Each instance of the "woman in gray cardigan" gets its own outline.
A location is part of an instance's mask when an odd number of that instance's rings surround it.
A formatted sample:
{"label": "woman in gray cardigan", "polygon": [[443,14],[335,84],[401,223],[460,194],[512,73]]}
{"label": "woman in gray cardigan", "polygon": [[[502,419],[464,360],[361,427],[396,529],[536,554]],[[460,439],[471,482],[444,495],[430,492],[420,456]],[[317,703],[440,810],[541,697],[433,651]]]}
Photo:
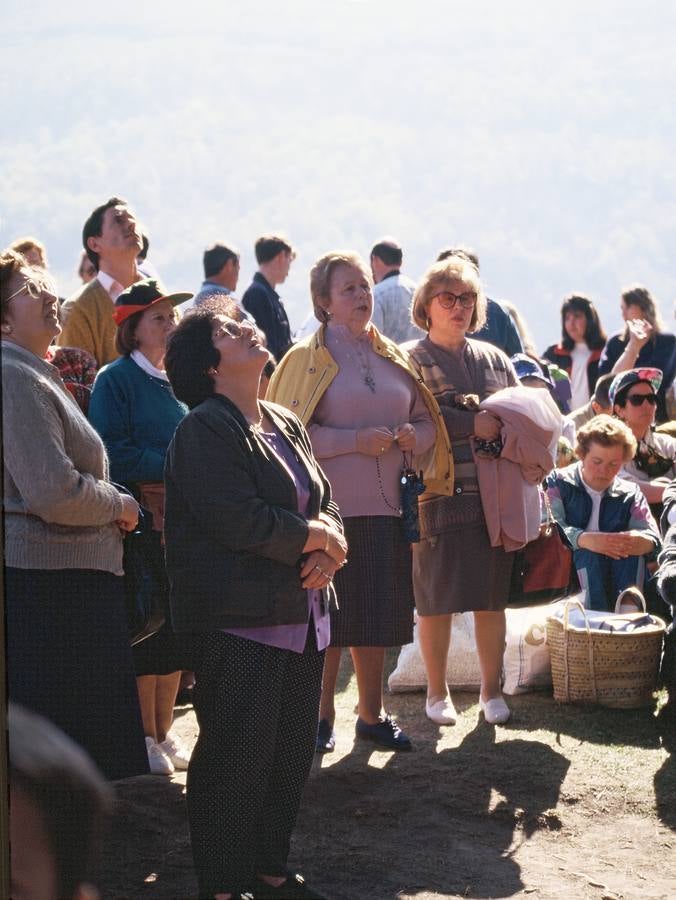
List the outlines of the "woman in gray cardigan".
{"label": "woman in gray cardigan", "polygon": [[2,337],[2,370],[6,600],[9,698],[50,718],[88,751],[105,775],[112,779],[146,773],[148,768],[127,631],[122,578],[122,534],[136,526],[139,508],[134,498],[121,495],[109,481],[105,447],[65,387],[56,368],[44,360],[51,341],[61,331],[57,315],[58,300],[41,272],[31,269],[22,256],[7,251],[0,256],[0,330]]}
{"label": "woman in gray cardigan", "polygon": [[175,394],[192,409],[178,426],[168,450],[165,469],[165,540],[173,627],[185,644],[195,674],[194,705],[201,731],[188,769],[187,800],[193,853],[201,897],[236,898],[250,890],[256,898],[318,898],[299,875],[286,872],[290,838],[313,755],[325,647],[330,643],[328,608],[335,600],[331,579],[347,555],[341,520],[327,481],[313,457],[309,439],[300,421],[283,407],[257,399],[260,374],[269,357],[253,327],[202,308],[184,317],[169,340],[164,364]]}

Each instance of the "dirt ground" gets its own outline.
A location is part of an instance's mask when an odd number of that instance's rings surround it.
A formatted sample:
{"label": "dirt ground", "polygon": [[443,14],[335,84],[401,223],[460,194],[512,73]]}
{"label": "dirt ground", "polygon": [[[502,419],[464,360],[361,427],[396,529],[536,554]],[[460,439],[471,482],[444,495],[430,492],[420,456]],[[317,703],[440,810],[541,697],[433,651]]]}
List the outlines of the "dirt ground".
{"label": "dirt ground", "polygon": [[[331,900],[534,897],[549,900],[572,898],[603,900],[674,900],[676,896],[676,736],[649,710],[624,711],[557,705],[548,693],[509,698],[514,717],[506,726],[490,727],[479,716],[476,694],[455,694],[460,717],[456,727],[440,728],[425,718],[422,694],[387,695],[387,705],[416,744],[412,753],[398,755],[353,742],[356,692],[349,662],[344,658],[339,687],[336,752],[315,759],[296,829],[290,863]],[[197,897],[184,806],[185,772],[170,778],[148,776],[116,783],[117,802],[100,881],[104,899],[190,900]],[[196,723],[191,706],[178,707],[176,729],[189,744],[196,739]]]}

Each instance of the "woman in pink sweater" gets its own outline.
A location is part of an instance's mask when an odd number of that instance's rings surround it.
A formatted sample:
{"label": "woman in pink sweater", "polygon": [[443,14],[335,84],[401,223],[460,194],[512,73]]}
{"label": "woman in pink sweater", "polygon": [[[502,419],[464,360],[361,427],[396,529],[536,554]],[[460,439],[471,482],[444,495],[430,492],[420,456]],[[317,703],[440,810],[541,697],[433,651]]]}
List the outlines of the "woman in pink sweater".
{"label": "woman in pink sweater", "polygon": [[385,647],[400,645],[412,641],[413,601],[410,546],[403,535],[400,504],[400,480],[405,461],[434,447],[438,432],[431,411],[437,407],[430,393],[420,386],[405,354],[377,331],[370,321],[373,309],[371,275],[363,261],[354,253],[329,253],[318,260],[311,272],[311,291],[316,316],[322,324],[317,333],[294,346],[283,358],[272,380],[267,397],[289,406],[307,423],[313,449],[329,479],[345,525],[349,563],[336,573],[335,582],[340,610],[331,615],[331,645],[326,654],[317,745],[318,753],[334,750],[334,696],[342,647],[350,647],[359,693],[356,736],[392,750],[410,750],[411,744],[392,717],[383,713],[382,679]]}

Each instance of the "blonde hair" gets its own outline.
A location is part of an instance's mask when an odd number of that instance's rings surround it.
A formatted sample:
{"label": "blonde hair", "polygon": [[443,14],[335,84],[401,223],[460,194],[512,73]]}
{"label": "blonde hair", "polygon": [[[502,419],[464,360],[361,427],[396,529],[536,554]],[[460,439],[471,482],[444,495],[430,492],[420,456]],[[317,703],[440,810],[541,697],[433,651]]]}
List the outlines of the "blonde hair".
{"label": "blonde hair", "polygon": [[18,253],[25,257],[28,252],[35,250],[38,254],[40,258],[40,266],[47,269],[47,261],[46,248],[44,244],[36,238],[31,236],[27,236],[15,240],[9,245],[8,249]]}
{"label": "blonde hair", "polygon": [[428,313],[430,304],[434,296],[444,290],[453,281],[457,280],[476,293],[477,297],[468,329],[471,332],[479,330],[486,322],[486,298],[477,268],[466,256],[453,255],[432,265],[423,276],[414,294],[411,317],[413,322],[425,331],[429,331],[430,324]]}
{"label": "blonde hair", "polygon": [[373,286],[372,275],[365,262],[358,253],[351,251],[333,251],[323,255],[317,260],[310,271],[310,289],[315,317],[324,324],[329,318],[328,308],[330,304],[331,281],[334,270],[341,264],[359,269],[367,280],[371,290]]}
{"label": "blonde hair", "polygon": [[632,432],[626,424],[620,420],[605,414],[601,414],[593,418],[579,429],[576,436],[576,454],[581,460],[587,455],[593,442],[605,447],[619,446],[623,447],[625,462],[633,458],[637,448],[637,442]]}

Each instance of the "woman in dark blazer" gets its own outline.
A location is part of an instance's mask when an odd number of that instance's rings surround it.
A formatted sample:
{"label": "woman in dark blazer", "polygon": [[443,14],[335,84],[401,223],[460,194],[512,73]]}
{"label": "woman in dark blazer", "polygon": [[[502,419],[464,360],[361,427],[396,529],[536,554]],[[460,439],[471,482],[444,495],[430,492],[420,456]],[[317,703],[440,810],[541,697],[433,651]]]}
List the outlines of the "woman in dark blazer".
{"label": "woman in dark blazer", "polygon": [[202,897],[230,898],[250,890],[255,897],[320,897],[306,886],[301,876],[285,870],[291,834],[313,756],[324,653],[330,639],[328,611],[335,598],[331,580],[347,554],[341,520],[324,476],[313,457],[310,442],[298,418],[280,406],[258,400],[258,384],[268,355],[251,326],[201,308],[183,319],[170,339],[164,363],[175,395],[192,409],[179,425],[168,451],[165,472],[166,496],[165,534],[173,627],[185,643],[196,677],[194,700],[200,731],[188,772],[187,795],[192,847]]}

